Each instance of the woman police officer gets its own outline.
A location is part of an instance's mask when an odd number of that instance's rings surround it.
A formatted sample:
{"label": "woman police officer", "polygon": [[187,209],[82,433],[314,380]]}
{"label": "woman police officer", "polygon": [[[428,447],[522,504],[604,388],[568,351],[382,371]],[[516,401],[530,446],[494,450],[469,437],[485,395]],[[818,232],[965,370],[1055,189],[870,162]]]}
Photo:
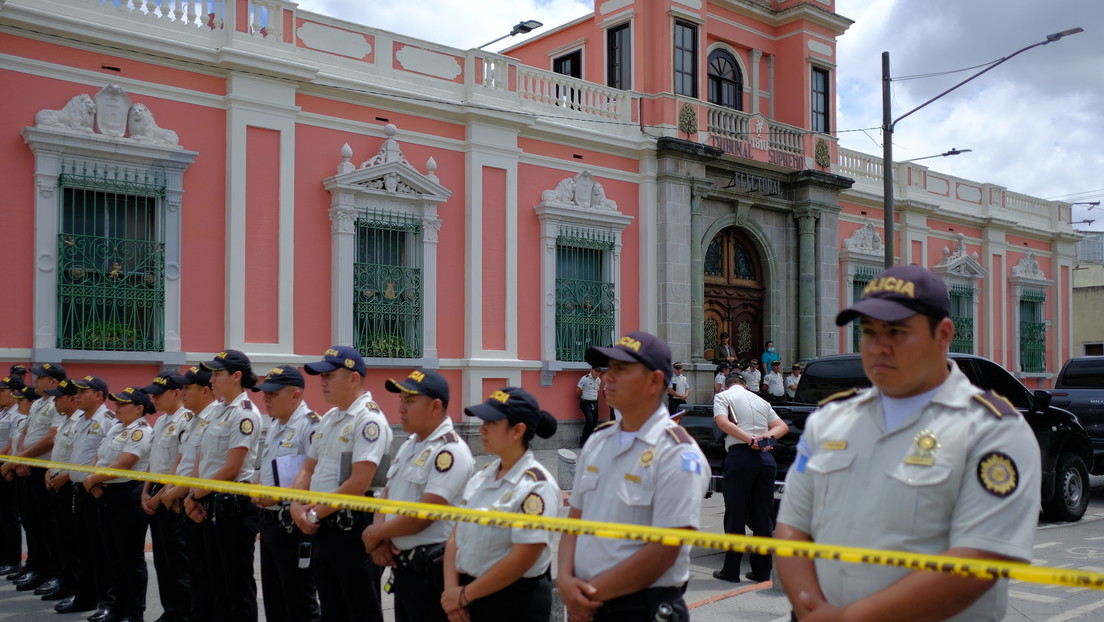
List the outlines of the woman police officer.
{"label": "woman police officer", "polygon": [[[459,523],[454,529],[446,548],[444,572],[446,588],[440,600],[451,622],[503,620],[549,620],[551,608],[551,590],[549,570],[551,558],[551,533],[543,530],[524,530]],[[534,397],[522,388],[508,387],[496,391],[482,404],[465,409],[465,413],[483,420],[480,432],[484,449],[498,458],[476,473],[464,490],[461,506],[537,515],[558,516],[562,503],[559,488],[552,476],[535,458],[528,445],[535,434],[546,439],[554,434],[557,426],[553,416],[542,410]]]}

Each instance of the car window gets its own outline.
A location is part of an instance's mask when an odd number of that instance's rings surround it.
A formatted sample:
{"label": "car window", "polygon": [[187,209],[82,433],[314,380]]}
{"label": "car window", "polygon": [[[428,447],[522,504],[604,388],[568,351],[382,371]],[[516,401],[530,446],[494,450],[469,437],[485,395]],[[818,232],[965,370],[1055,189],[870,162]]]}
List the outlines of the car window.
{"label": "car window", "polygon": [[1088,359],[1072,359],[1068,361],[1061,374],[1060,382],[1057,388],[1104,388],[1104,357]]}
{"label": "car window", "polygon": [[1028,409],[1030,403],[1027,390],[1022,384],[1007,372],[992,362],[984,359],[968,359],[969,365],[964,367],[965,359],[957,359],[956,361],[974,384],[987,391],[993,391],[1008,399],[1016,408],[1024,410]]}

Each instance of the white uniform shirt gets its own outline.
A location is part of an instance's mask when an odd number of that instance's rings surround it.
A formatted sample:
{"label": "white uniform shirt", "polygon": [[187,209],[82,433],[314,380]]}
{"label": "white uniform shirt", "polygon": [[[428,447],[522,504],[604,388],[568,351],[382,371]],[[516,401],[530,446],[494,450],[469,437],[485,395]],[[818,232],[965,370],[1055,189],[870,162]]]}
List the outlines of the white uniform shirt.
{"label": "white uniform shirt", "polygon": [[[353,402],[347,410],[343,411],[335,407],[322,417],[322,421],[315,430],[314,439],[307,452],[308,457],[317,461],[311,480],[310,491],[334,492],[351,472],[352,464],[358,462],[372,462],[378,468],[385,455],[389,452],[393,436],[389,423],[369,392],[365,392]],[[350,473],[342,473],[342,461],[348,464]],[[343,454],[348,454],[348,458],[342,458]]]}
{"label": "white uniform shirt", "polygon": [[[702,502],[711,478],[711,470],[702,452],[689,434],[671,419],[665,406],[660,406],[642,426],[629,445],[621,446],[622,420],[600,425],[583,448],[578,463],[574,490],[571,496],[571,505],[582,511],[582,519],[674,528],[685,527],[698,528]],[[576,543],[574,571],[577,577],[588,582],[631,556],[647,543],[637,541],[580,535]],[[650,587],[679,587],[689,579],[689,546],[682,546],[675,562]]]}
{"label": "white uniform shirt", "polygon": [[[82,465],[91,465],[96,464],[96,458],[100,447],[117,422],[114,415],[107,407],[106,403],[100,405],[91,417],[83,417],[77,421],[74,428],[75,440],[72,450],[71,463]],[[71,481],[78,483],[82,482],[90,475],[85,472],[71,471]]]}
{"label": "white uniform shirt", "polygon": [[593,377],[588,373],[581,378],[576,386],[582,389],[580,399],[590,401],[594,401],[598,400],[598,395],[601,383],[601,377]]}
{"label": "white uniform shirt", "polygon": [[772,396],[781,397],[785,394],[783,378],[780,372],[771,371],[765,375],[762,382],[767,385],[767,393]]}
{"label": "white uniform shirt", "polygon": [[[78,420],[83,418],[83,411],[78,410],[71,415],[67,417],[59,427],[55,437],[54,444],[50,456],[50,460],[54,462],[71,462],[72,448],[75,441],[75,434],[74,429]],[[54,476],[64,469],[51,468],[49,471]]]}
{"label": "white uniform shirt", "polygon": [[150,473],[172,474],[177,458],[180,453],[180,436],[186,422],[190,417],[190,411],[182,407],[173,414],[165,413],[155,422],[152,430],[153,440],[150,452]]}
{"label": "white uniform shirt", "polygon": [[748,390],[757,393],[759,392],[761,383],[761,372],[757,370],[751,370],[750,368],[740,373],[745,379]]}
{"label": "white uniform shirt", "polygon": [[[688,398],[689,385],[688,378],[683,374],[673,374],[672,377],[670,386],[673,388],[674,392],[680,395],[686,395]],[[679,397],[678,399],[687,399]],[[669,395],[667,397],[675,397]]]}
{"label": "white uniform shirt", "polygon": [[[47,436],[50,428],[59,426],[63,420],[54,407],[54,396],[45,396],[33,402],[29,412],[26,427],[26,435],[23,441],[22,450],[28,449]],[[41,455],[33,457],[44,457]]]}
{"label": "white uniform shirt", "polygon": [[[474,475],[465,488],[460,506],[476,509],[558,517],[562,501],[560,490],[552,476],[536,459],[531,450],[525,452],[515,465],[499,478],[495,478],[501,462],[498,458]],[[544,530],[527,530],[477,525],[461,521],[457,526],[457,549],[456,566],[459,571],[474,577],[481,576],[508,554],[514,543],[538,543],[546,545],[536,563],[522,575],[528,579],[543,574],[550,566],[552,533]]]}
{"label": "white uniform shirt", "polygon": [[[886,433],[879,391],[871,387],[853,397],[829,402],[809,416],[794,464],[789,470],[778,520],[809,534],[816,543],[938,554],[952,547],[976,548],[1023,560],[1030,560],[1040,501],[1040,449],[1028,423],[1008,404],[1003,405],[1007,413],[1000,416],[975,396],[981,393],[950,360],[950,374],[930,402]],[[842,607],[886,588],[911,572],[905,568],[817,560],[815,564],[820,586],[829,603]],[[1002,620],[1007,606],[1008,581],[1000,580],[967,609],[949,620]]]}
{"label": "white uniform shirt", "polygon": [[12,445],[10,451],[13,456],[17,453],[17,444],[25,429],[28,421],[28,416],[19,412],[17,405],[12,405],[13,414],[9,424],[11,432],[10,440]]}
{"label": "white uniform shirt", "polygon": [[193,476],[194,465],[198,454],[203,431],[214,415],[221,407],[221,402],[212,401],[197,415],[186,411],[180,434],[180,460],[177,466],[176,475],[189,477]]}
{"label": "white uniform shirt", "polygon": [[[451,505],[460,500],[464,489],[474,469],[474,461],[468,446],[453,429],[452,420],[446,419],[423,441],[419,441],[416,435],[411,435],[400,448],[388,473],[387,498],[404,501],[420,501],[424,493],[438,495]],[[434,521],[418,534],[393,538],[391,543],[402,551],[419,546],[446,541],[453,527],[452,521]],[[395,519],[395,515],[386,515],[387,520]]]}
{"label": "white uniform shirt", "polygon": [[244,447],[248,450],[238,474],[229,481],[252,482],[254,477],[261,427],[259,413],[248,398],[246,393],[242,392],[229,403],[222,406],[221,410],[216,412],[206,426],[200,438],[200,448],[198,456],[198,474],[200,478],[211,479],[226,463],[229,450]]}
{"label": "white uniform shirt", "polygon": [[[727,418],[728,407],[731,406],[737,421],[736,426],[754,436],[762,436],[767,432],[771,423],[779,418],[768,402],[737,384],[715,395],[713,405],[714,418],[721,417]],[[730,435],[726,435],[724,442],[726,451],[733,445],[746,443]]]}
{"label": "white uniform shirt", "polygon": [[[726,375],[722,372],[718,372],[715,376],[714,381],[715,389],[718,384],[723,392],[727,380]],[[715,391],[719,393],[720,391]]]}
{"label": "white uniform shirt", "polygon": [[[792,400],[795,396],[796,391],[796,386],[800,380],[800,374],[792,374],[787,375],[785,381],[785,390],[787,397]],[[793,384],[795,388],[789,388]]]}
{"label": "white uniform shirt", "polygon": [[[12,404],[10,407],[0,410],[0,451],[8,444],[9,440],[18,440],[16,434],[17,418],[26,418],[18,412],[17,404]],[[16,449],[13,445],[9,453],[16,454]]]}
{"label": "white uniform shirt", "polygon": [[[122,453],[137,455],[138,461],[129,469],[138,472],[148,471],[150,450],[152,445],[152,429],[143,417],[140,417],[128,425],[118,420],[98,448],[96,466],[109,467],[117,461]],[[115,478],[103,482],[107,484],[129,481],[125,478]]]}
{"label": "white uniform shirt", "polygon": [[[322,419],[309,408],[305,401],[302,401],[284,424],[273,418],[266,437],[265,447],[260,462],[260,485],[276,486],[273,463],[278,458],[288,456],[307,455],[316,428]],[[283,487],[290,487],[294,479],[278,483]]]}

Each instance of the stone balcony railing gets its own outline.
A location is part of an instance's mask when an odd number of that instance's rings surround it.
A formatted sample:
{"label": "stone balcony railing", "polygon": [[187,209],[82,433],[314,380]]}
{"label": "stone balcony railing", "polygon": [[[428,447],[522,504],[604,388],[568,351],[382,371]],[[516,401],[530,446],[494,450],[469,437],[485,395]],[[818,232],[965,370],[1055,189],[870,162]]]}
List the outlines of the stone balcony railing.
{"label": "stone balcony railing", "polygon": [[[964,179],[934,171],[916,162],[895,162],[894,167],[894,190],[896,203],[913,201],[920,204],[928,204],[949,212],[999,220],[1024,228],[1057,233],[1072,233],[1071,219],[1072,211],[1070,204],[1059,201],[1051,201],[1011,191],[1001,186]],[[851,191],[881,196],[883,191],[883,160],[877,156],[841,148],[839,152],[838,165],[832,171],[857,180]]]}

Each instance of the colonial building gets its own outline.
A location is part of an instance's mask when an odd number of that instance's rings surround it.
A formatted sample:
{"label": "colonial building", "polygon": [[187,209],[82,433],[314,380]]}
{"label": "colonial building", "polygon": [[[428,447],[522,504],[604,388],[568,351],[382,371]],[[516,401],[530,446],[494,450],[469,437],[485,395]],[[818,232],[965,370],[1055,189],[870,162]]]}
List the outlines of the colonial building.
{"label": "colonial building", "polygon": [[[0,129],[9,147],[0,175],[7,193],[3,262],[10,276],[6,321],[0,324],[0,359],[64,362],[75,376],[94,371],[118,387],[147,380],[160,369],[202,361],[228,346],[246,351],[259,368],[311,360],[333,343],[354,343],[370,361],[368,386],[392,416],[395,403],[382,389],[384,379],[421,366],[441,369],[453,386],[453,416],[504,384],[524,385],[562,420],[578,419],[574,385],[586,369],[584,350],[637,327],[661,334],[693,375],[694,400],[711,395],[711,360],[720,332],[730,332],[740,356],[755,357],[773,339],[787,363],[853,347],[852,334],[835,328],[834,317],[880,264],[880,161],[835,145],[835,40],[850,25],[829,0],[598,0],[593,13],[501,53],[456,49],[312,13],[280,0],[222,0],[108,4],[75,0],[8,0],[0,6],[0,74],[9,86]],[[940,270],[954,290],[960,349],[976,351],[1043,383],[1067,355],[1072,236],[1069,208],[900,163],[896,257]],[[320,393],[309,386],[313,406],[322,408]]]}

